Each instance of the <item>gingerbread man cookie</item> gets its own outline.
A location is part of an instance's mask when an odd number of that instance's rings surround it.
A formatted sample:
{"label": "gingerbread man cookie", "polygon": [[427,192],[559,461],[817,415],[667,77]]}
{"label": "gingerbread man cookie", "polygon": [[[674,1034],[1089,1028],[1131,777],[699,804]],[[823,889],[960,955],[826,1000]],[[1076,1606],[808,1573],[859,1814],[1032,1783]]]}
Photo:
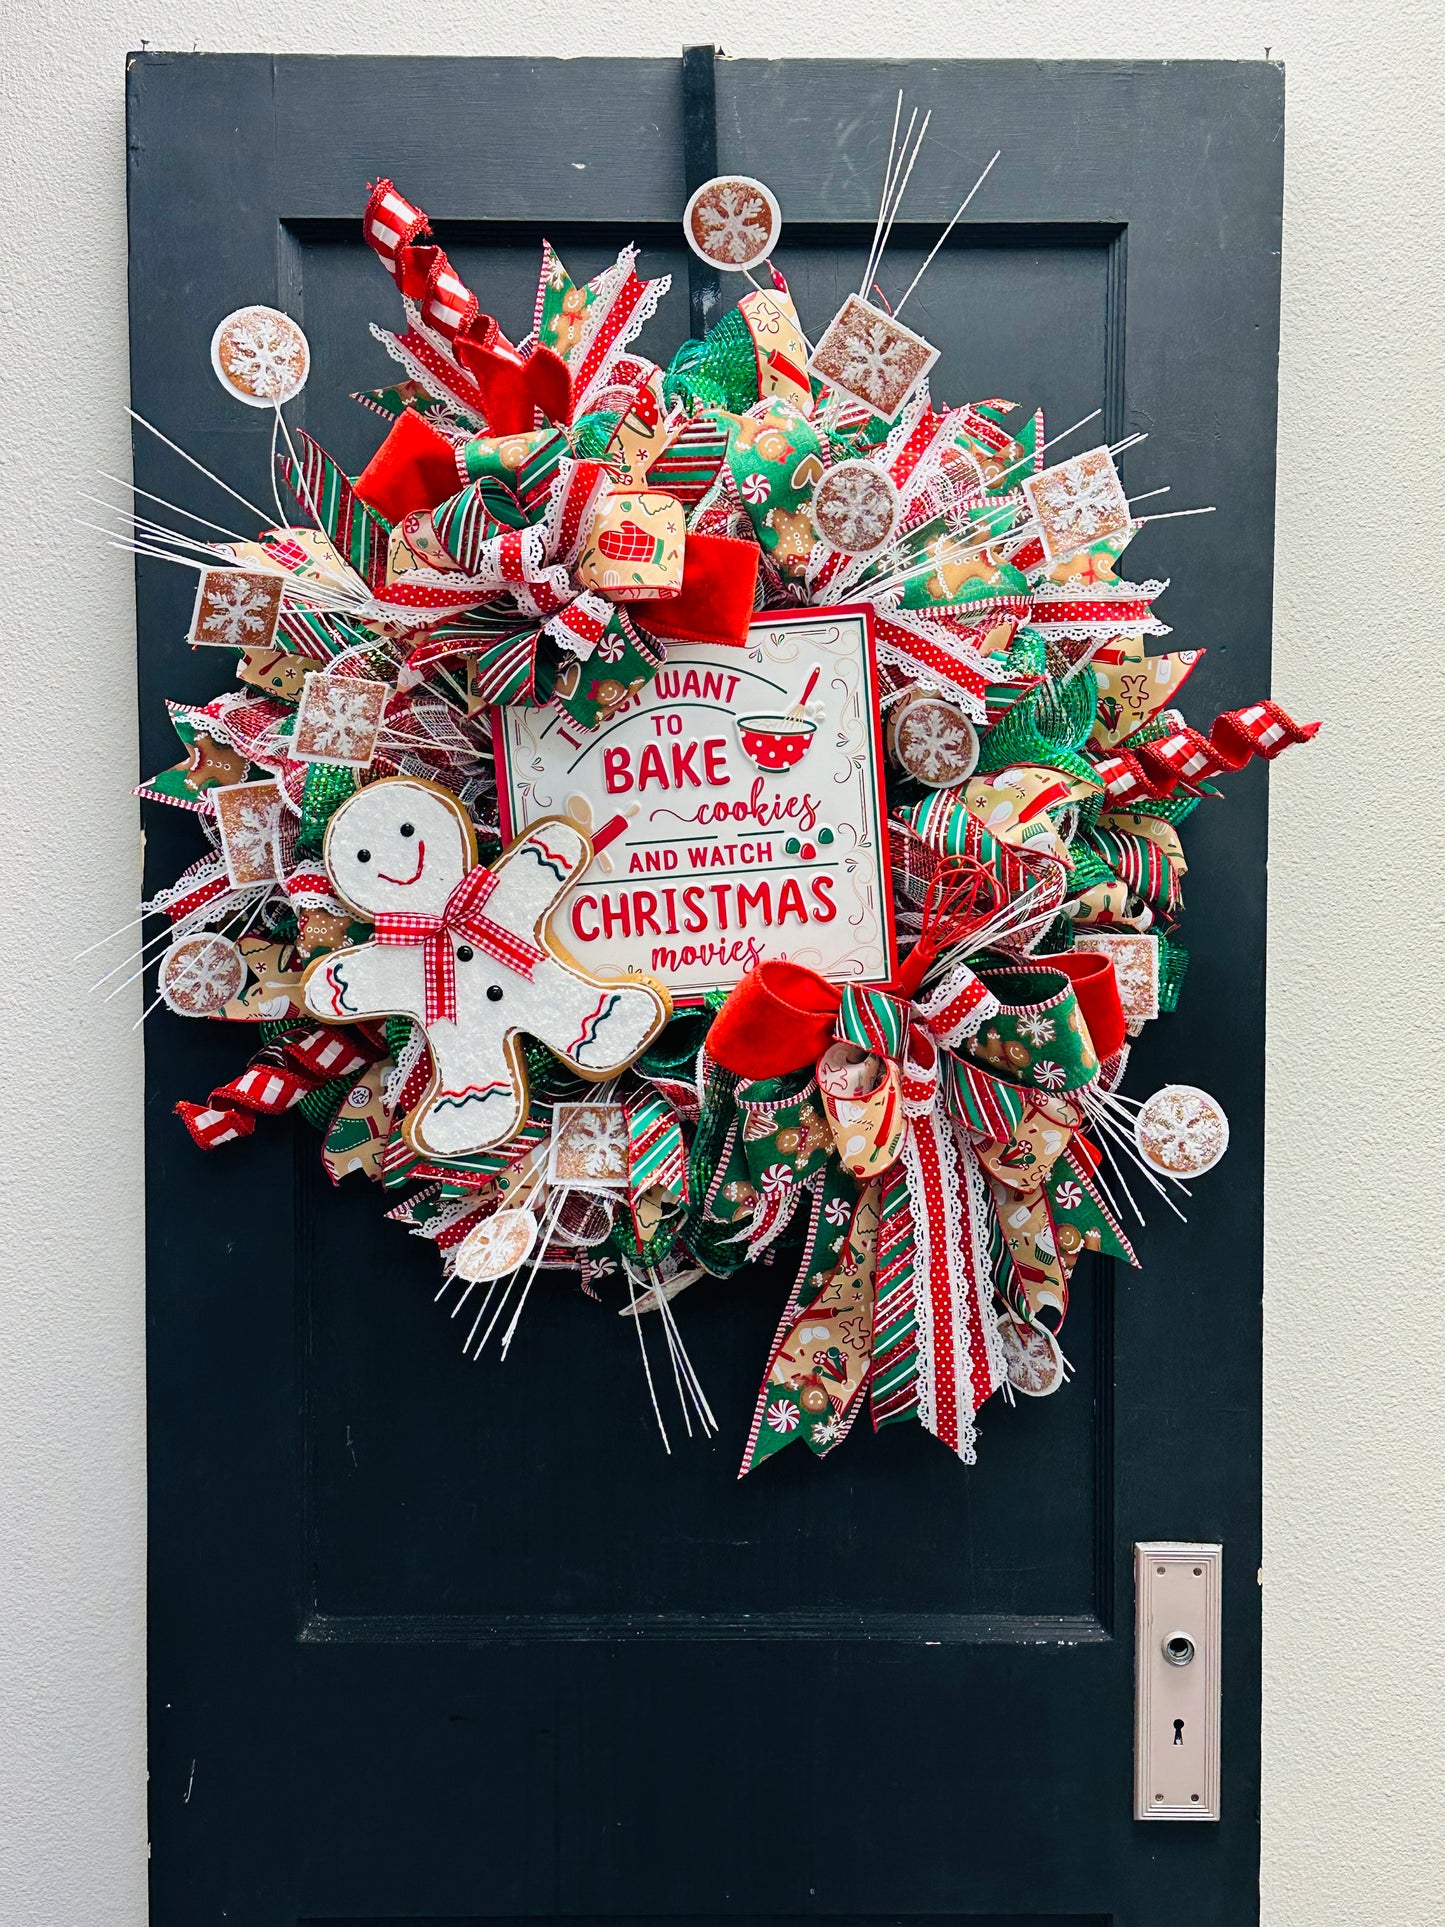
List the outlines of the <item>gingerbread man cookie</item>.
{"label": "gingerbread man cookie", "polygon": [[423,1155],[464,1156],[494,1148],[514,1136],[527,1116],[528,1084],[518,1033],[538,1038],[580,1075],[596,1079],[613,1075],[634,1061],[667,1023],[672,1006],[665,988],[648,977],[599,978],[581,969],[544,926],[557,901],[592,860],[589,839],[569,820],[554,817],[536,822],[490,867],[477,862],[473,826],[457,799],[439,786],[409,778],[387,778],[366,786],[336,811],[325,834],[324,861],[338,897],[376,926],[373,940],[320,957],[304,974],[305,1006],[324,1022],[341,1023],[400,1014],[424,1025],[433,1061],[433,1079],[403,1128],[410,1144]]}

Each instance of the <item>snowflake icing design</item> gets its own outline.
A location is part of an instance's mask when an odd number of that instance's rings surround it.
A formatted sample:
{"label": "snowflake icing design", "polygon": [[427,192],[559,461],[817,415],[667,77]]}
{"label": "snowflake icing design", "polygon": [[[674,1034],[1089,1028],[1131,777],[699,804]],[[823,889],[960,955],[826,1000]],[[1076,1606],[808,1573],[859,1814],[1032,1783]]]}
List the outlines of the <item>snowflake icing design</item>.
{"label": "snowflake icing design", "polygon": [[481,1282],[514,1271],[531,1252],[538,1234],[537,1220],[531,1212],[520,1208],[504,1208],[474,1228],[456,1249],[455,1267],[459,1276],[470,1282]]}
{"label": "snowflake icing design", "polygon": [[767,198],[753,183],[741,178],[715,180],[702,189],[690,214],[689,229],[699,253],[716,264],[743,270],[765,257],[771,245],[774,222]]}
{"label": "snowflake icing design", "polygon": [[239,887],[275,876],[275,839],[278,799],[275,784],[229,786],[216,791],[217,820],[231,881]]}
{"label": "snowflake icing design", "polygon": [[190,639],[197,644],[244,647],[265,647],[274,635],[279,609],[281,584],[278,578],[235,570],[207,570],[202,577]]}
{"label": "snowflake icing design", "polygon": [[1228,1145],[1229,1127],[1224,1110],[1210,1094],[1191,1086],[1169,1085],[1154,1094],[1139,1111],[1135,1125],[1135,1141],[1141,1156],[1152,1168],[1169,1176],[1197,1176],[1208,1170],[1222,1158]]}
{"label": "snowflake icing design", "polygon": [[976,748],[976,736],[964,718],[939,701],[912,703],[899,717],[895,736],[896,756],[908,773],[933,786],[955,782],[971,768]]}
{"label": "snowflake icing design", "polygon": [[559,1178],[580,1178],[598,1182],[606,1180],[625,1180],[627,1173],[625,1126],[620,1113],[609,1107],[594,1105],[569,1107],[570,1115],[557,1134],[556,1170]]}
{"label": "snowflake icing design", "polygon": [[1112,508],[1114,492],[1106,475],[1096,473],[1083,477],[1076,488],[1066,484],[1050,491],[1048,497],[1055,521],[1065,532],[1089,536],[1103,525]]}
{"label": "snowflake icing design", "polygon": [[1018,1027],[1021,1033],[1034,1045],[1042,1045],[1053,1040],[1055,1036],[1055,1026],[1052,1020],[1037,1014],[1029,1014],[1019,1020]]}
{"label": "snowflake icing design", "polygon": [[999,1320],[998,1330],[1004,1353],[1008,1380],[1015,1389],[1031,1396],[1042,1396],[1056,1389],[1061,1377],[1061,1359],[1051,1335],[1041,1327],[1028,1325],[1013,1317],[1007,1316]]}
{"label": "snowflake icing design", "polygon": [[852,294],[824,333],[809,367],[838,390],[891,420],[931,367],[937,352],[921,337]]}
{"label": "snowflake icing design", "polygon": [[1158,956],[1156,939],[1150,935],[1083,932],[1079,941],[1079,949],[1107,954],[1113,962],[1124,1015],[1129,1025],[1136,1027],[1158,1015]]}
{"label": "snowflake icing design", "polygon": [[817,527],[833,546],[848,554],[862,554],[880,547],[892,532],[897,513],[896,493],[885,476],[866,462],[851,461],[840,464],[826,475],[816,488],[812,512]]}
{"label": "snowflake icing design", "polygon": [[332,676],[314,675],[308,679],[298,714],[292,754],[299,760],[326,760],[366,766],[372,759],[383,708],[389,692],[386,684],[360,679],[349,681]]}
{"label": "snowflake icing design", "polygon": [[895,391],[898,383],[906,375],[909,357],[908,344],[880,322],[864,325],[848,338],[844,347],[840,379],[859,391],[869,400],[885,403]]}
{"label": "snowflake icing design", "polygon": [[247,972],[238,948],[231,940],[219,935],[207,934],[175,942],[167,953],[160,970],[160,987],[168,1007],[184,1015],[207,1015],[221,1009],[240,992]]}
{"label": "snowflake icing design", "polygon": [[1099,448],[1026,480],[1023,487],[1031,502],[1045,545],[1053,556],[1126,530],[1131,522],[1122,485],[1107,450]]}
{"label": "snowflake icing design", "polygon": [[217,375],[229,392],[251,405],[275,407],[292,399],[304,386],[309,368],[309,348],[301,328],[287,316],[275,310],[257,306],[235,311],[218,326],[212,345],[212,356]]}
{"label": "snowflake icing design", "polygon": [[814,1421],[811,1430],[811,1441],[814,1446],[826,1448],[837,1443],[842,1434],[842,1423],[835,1417]]}

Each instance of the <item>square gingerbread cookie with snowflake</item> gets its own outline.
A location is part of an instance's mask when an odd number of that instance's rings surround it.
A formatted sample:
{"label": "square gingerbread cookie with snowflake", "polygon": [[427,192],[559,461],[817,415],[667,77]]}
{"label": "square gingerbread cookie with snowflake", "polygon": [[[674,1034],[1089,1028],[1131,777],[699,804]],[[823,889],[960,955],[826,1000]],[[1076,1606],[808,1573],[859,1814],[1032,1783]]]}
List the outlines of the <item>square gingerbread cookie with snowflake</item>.
{"label": "square gingerbread cookie with snowflake", "polygon": [[278,869],[276,844],[280,812],[280,792],[274,780],[224,785],[211,792],[223,858],[230,882],[238,889],[275,879]]}
{"label": "square gingerbread cookie with snowflake", "polygon": [[927,340],[854,294],[850,294],[817,344],[809,362],[809,371],[842,395],[866,407],[883,420],[892,421],[934,365],[939,353]]}
{"label": "square gingerbread cookie with snowflake", "polygon": [[390,687],[383,681],[313,673],[306,681],[299,704],[290,755],[300,762],[328,762],[355,768],[368,768],[374,757]]}
{"label": "square gingerbread cookie with snowflake", "polygon": [[628,1136],[625,1115],[619,1104],[579,1102],[557,1104],[554,1108],[554,1125],[549,1152],[549,1180],[555,1185],[609,1189],[627,1185],[629,1173]]}
{"label": "square gingerbread cookie with snowflake", "polygon": [[1020,485],[1036,520],[1039,538],[1050,563],[1075,555],[1095,543],[1126,532],[1132,524],[1126,494],[1107,447],[1099,447],[1024,479]]}
{"label": "square gingerbread cookie with snowflake", "polygon": [[285,579],[278,573],[221,568],[202,571],[187,639],[195,646],[267,648],[276,635]]}

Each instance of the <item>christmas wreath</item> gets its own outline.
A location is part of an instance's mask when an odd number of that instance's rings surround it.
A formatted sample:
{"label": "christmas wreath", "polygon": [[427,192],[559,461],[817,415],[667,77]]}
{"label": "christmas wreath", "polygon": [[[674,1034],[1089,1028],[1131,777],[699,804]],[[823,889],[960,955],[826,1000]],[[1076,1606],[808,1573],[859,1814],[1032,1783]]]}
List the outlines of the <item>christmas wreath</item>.
{"label": "christmas wreath", "polygon": [[[875,1426],[914,1419],[971,1463],[977,1411],[996,1392],[1047,1395],[1068,1375],[1058,1336],[1081,1252],[1135,1262],[1124,1224],[1147,1191],[1168,1199],[1224,1155],[1228,1121],[1205,1091],[1173,1084],[1141,1100],[1122,1091],[1132,1038],[1181,995],[1182,826],[1221,775],[1314,735],[1266,699],[1194,729],[1173,706],[1201,651],[1147,654],[1161,583],[1125,580],[1119,562],[1140,524],[1107,445],[1068,457],[1008,400],[935,406],[927,383],[937,352],[877,292],[877,268],[910,164],[898,127],[865,283],[810,342],[774,258],[781,215],[762,183],[728,176],[698,189],[684,215],[689,246],[748,287],[717,325],[658,366],[635,345],[668,283],[641,277],[633,250],[580,285],[545,243],[530,334],[516,346],[450,266],[421,213],[384,179],[369,190],[363,232],[400,294],[401,328],[373,328],[396,365],[395,384],[355,396],[385,427],[372,459],[352,477],[283,415],[310,370],[306,336],[284,313],[250,306],[216,327],[211,360],[230,396],[272,414],[275,501],[255,534],[192,539],[137,511],[128,543],[197,570],[191,644],[225,650],[235,677],[210,703],[169,705],[182,756],[137,793],[194,815],[205,849],[142,913],[163,918],[156,1004],[250,1027],[247,1063],[207,1099],[174,1107],[197,1146],[214,1151],[294,1108],[317,1133],[327,1174],[379,1182],[393,1222],[435,1245],[468,1352],[509,1348],[538,1272],[565,1273],[648,1328],[655,1313],[687,1414],[716,1429],[671,1303],[690,1282],[760,1264],[786,1295],[742,1455],[744,1472],[796,1440],[821,1457],[840,1444],[867,1400]],[[720,970],[725,946],[656,949],[651,933],[706,927],[712,899],[668,882],[666,840],[639,839],[609,794],[644,790],[709,785],[733,817],[773,828],[732,850],[729,981],[670,983],[659,954]],[[697,692],[808,622],[830,648],[852,636],[866,675],[832,675],[858,725],[858,753],[814,694],[832,659],[709,737],[658,738],[632,765],[616,731],[651,695]],[[785,787],[837,738],[862,803],[878,803],[877,964],[820,965],[807,915],[829,922],[866,838]],[[508,722],[576,749],[609,740],[607,789],[536,809],[501,770]],[[621,968],[591,968],[563,941],[605,924]],[[656,883],[625,908],[600,888],[624,862]],[[746,805],[726,802],[734,765],[747,777]]]}

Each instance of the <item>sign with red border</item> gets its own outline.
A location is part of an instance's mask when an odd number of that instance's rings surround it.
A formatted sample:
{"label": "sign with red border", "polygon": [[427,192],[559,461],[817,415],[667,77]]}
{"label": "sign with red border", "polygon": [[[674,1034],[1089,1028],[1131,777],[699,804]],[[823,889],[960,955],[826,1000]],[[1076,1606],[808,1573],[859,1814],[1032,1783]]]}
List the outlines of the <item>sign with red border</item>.
{"label": "sign with red border", "polygon": [[895,956],[877,688],[869,608],[844,607],[759,615],[744,646],[670,644],[665,666],[589,735],[556,709],[500,708],[493,723],[504,837],[509,840],[537,818],[568,814],[589,831],[596,847],[593,863],[553,916],[553,934],[586,968],[605,974],[640,970],[663,980],[680,1001],[733,986],[747,969],[768,958],[789,958],[837,982],[882,983],[894,976]]}

